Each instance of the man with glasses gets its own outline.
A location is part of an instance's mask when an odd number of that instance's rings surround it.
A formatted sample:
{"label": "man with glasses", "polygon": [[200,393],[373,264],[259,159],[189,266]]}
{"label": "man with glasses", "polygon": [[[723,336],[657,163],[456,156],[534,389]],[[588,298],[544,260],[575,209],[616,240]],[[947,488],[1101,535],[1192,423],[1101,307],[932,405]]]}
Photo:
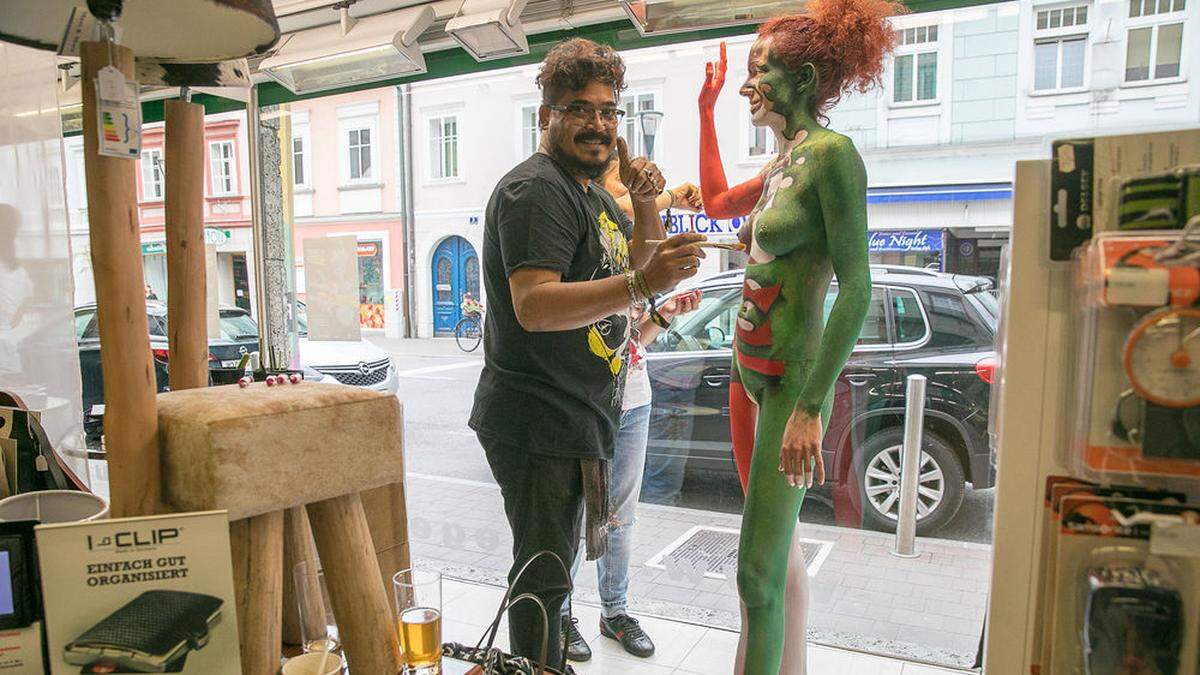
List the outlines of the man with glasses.
{"label": "man with glasses", "polygon": [[665,186],[658,168],[641,157],[622,162],[621,181],[629,191],[634,213],[633,223],[598,182],[617,147],[618,95],[624,87],[624,63],[612,49],[581,38],[559,43],[547,56],[537,79],[544,94],[538,122],[543,131],[540,149],[500,179],[486,207],[483,258],[484,282],[489,303],[484,334],[485,359],[470,420],[501,491],[513,538],[513,566],[509,575],[515,596],[530,592],[543,604],[549,625],[544,627],[541,607],[525,600],[508,611],[512,654],[538,659],[547,633],[547,665],[565,669],[560,612],[569,589],[566,570],[551,558],[534,556],[547,550],[569,567],[576,555],[585,500],[587,555],[590,560],[602,555],[607,524],[606,461],[611,459],[621,411],[630,332],[628,308],[674,288],[680,281],[694,275],[704,254],[697,244],[704,236],[684,233],[655,245],[665,234],[654,202]]}

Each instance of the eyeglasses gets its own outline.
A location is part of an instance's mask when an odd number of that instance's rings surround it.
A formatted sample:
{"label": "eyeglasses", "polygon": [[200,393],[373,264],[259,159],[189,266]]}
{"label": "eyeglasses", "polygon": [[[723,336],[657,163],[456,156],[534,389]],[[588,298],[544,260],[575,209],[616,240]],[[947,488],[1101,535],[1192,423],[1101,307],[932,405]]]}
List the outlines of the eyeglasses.
{"label": "eyeglasses", "polygon": [[547,108],[567,115],[582,121],[590,121],[598,114],[602,121],[610,123],[622,119],[626,113],[625,110],[614,106],[598,108],[594,106],[583,104],[573,104],[565,105],[545,104]]}

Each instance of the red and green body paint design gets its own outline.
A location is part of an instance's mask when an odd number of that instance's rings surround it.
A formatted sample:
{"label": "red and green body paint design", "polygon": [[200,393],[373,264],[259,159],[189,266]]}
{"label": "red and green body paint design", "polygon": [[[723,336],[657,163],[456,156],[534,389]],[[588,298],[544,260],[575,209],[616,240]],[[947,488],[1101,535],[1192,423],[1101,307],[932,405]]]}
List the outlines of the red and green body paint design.
{"label": "red and green body paint design", "polygon": [[[749,77],[740,92],[749,99],[753,123],[775,130],[781,152],[756,178],[731,188],[727,186],[717,144],[712,104],[721,85],[711,75],[701,96],[701,186],[708,216],[716,218],[750,215],[742,236],[750,251],[736,333],[730,408],[734,452],[746,496],[741,535],[738,586],[746,610],[744,675],[778,675],[783,654],[787,615],[784,604],[789,553],[805,489],[791,486],[779,468],[783,437],[794,412],[828,421],[833,385],[853,350],[869,305],[871,285],[867,252],[866,177],[863,163],[851,140],[820,125],[814,117],[813,97],[820,74],[812,64],[788,70],[772,53],[772,37],[758,39],[749,58]],[[827,321],[822,320],[826,294],[836,273],[840,290]]]}

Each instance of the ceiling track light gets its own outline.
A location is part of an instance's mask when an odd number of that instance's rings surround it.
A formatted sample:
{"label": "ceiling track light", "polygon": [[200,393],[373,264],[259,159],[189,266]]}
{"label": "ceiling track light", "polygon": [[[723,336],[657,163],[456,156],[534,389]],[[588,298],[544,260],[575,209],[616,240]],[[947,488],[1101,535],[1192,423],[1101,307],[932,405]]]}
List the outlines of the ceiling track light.
{"label": "ceiling track light", "polygon": [[519,17],[528,0],[464,0],[460,13],[446,23],[445,31],[479,62],[529,53],[528,41]]}

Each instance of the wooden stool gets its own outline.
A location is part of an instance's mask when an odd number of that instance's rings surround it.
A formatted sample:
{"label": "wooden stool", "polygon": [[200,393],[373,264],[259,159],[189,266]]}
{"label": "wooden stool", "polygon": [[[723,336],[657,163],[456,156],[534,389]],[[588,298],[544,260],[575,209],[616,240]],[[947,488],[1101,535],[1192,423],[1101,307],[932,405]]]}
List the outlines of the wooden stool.
{"label": "wooden stool", "polygon": [[360,494],[369,490],[375,503],[395,503],[395,486],[403,481],[402,416],[396,396],[338,385],[303,383],[270,388],[259,382],[244,389],[234,386],[194,389],[158,395],[164,500],[172,509],[184,511],[229,510],[243,674],[268,675],[278,671],[282,627],[284,511],[301,506],[307,512],[349,667],[355,673],[389,675],[398,669],[399,653],[391,606]]}

